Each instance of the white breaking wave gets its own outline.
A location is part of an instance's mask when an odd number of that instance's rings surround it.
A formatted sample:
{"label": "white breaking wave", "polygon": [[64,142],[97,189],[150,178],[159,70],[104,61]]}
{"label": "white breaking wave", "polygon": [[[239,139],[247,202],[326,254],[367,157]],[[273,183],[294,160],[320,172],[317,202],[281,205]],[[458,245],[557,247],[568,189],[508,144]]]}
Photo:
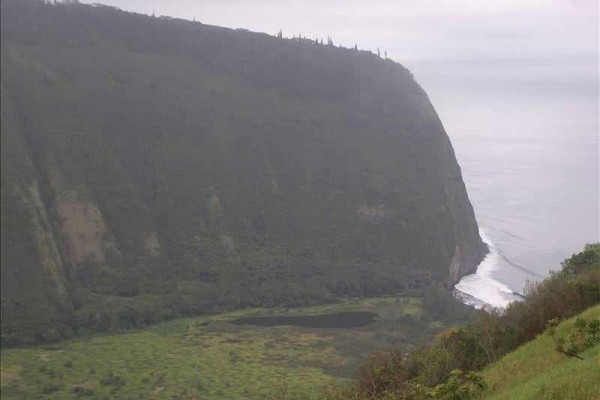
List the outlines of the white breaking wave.
{"label": "white breaking wave", "polygon": [[483,231],[480,231],[480,235],[489,248],[489,253],[479,265],[475,273],[470,275],[465,276],[455,285],[456,295],[465,303],[481,309],[485,304],[498,308],[506,308],[510,302],[520,299],[508,286],[494,279],[492,275],[492,272],[501,268],[507,261],[503,258]]}

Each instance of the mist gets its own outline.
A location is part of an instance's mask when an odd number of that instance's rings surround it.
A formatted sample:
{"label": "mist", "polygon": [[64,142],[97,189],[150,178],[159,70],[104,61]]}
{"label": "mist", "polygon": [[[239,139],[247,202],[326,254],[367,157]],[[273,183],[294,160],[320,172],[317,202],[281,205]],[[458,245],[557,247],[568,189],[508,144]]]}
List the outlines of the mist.
{"label": "mist", "polygon": [[[442,398],[588,398],[598,391],[591,362],[600,349],[600,179],[599,6],[596,0],[349,0],[179,0],[2,0],[2,310],[2,399],[84,397],[97,398],[332,399]],[[503,357],[525,361],[514,367]]]}

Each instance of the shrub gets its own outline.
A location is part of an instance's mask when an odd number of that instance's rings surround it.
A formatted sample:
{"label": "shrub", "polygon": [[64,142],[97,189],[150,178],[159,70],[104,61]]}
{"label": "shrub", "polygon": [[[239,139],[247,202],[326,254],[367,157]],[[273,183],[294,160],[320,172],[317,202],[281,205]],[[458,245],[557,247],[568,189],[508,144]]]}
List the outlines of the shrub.
{"label": "shrub", "polygon": [[125,385],[125,380],[121,377],[117,375],[114,375],[112,371],[107,374],[108,375],[104,377],[99,380],[100,384],[104,386],[112,386],[117,390],[121,388],[121,387]]}
{"label": "shrub", "polygon": [[374,397],[391,392],[402,392],[405,388],[405,381],[408,375],[403,360],[402,354],[396,350],[389,350],[380,352],[372,355],[357,371],[355,379],[359,392],[369,396]]}
{"label": "shrub", "polygon": [[45,394],[50,394],[61,390],[62,389],[61,386],[60,386],[56,384],[46,384],[42,389],[42,393]]}
{"label": "shrub", "polygon": [[588,321],[582,318],[577,318],[575,322],[575,329],[566,337],[557,335],[556,328],[560,322],[559,318],[554,318],[548,322],[547,334],[555,341],[555,349],[559,352],[568,356],[579,358],[578,353],[580,353],[600,342],[600,337],[599,333],[600,329],[600,320],[594,319]]}

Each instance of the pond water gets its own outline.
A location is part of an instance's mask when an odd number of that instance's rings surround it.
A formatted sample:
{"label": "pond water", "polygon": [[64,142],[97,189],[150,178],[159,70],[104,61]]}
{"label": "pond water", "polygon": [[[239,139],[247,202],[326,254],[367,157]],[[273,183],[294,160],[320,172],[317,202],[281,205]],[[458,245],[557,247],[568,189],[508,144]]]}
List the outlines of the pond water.
{"label": "pond water", "polygon": [[230,323],[238,325],[252,325],[266,327],[289,325],[313,328],[353,328],[366,326],[374,322],[379,315],[371,312],[341,312],[337,313],[316,315],[288,316],[266,316],[241,318],[230,321]]}

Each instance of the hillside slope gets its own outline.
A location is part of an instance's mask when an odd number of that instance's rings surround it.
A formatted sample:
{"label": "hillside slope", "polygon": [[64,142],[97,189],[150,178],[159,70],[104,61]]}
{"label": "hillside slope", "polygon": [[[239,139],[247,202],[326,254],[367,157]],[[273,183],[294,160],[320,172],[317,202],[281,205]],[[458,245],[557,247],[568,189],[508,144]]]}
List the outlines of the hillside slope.
{"label": "hillside slope", "polygon": [[[550,336],[543,334],[499,360],[484,371],[483,375],[490,387],[484,398],[490,400],[509,400],[559,399],[596,400],[600,398],[600,343],[580,354],[584,360],[566,356],[554,350],[554,342]],[[600,319],[600,306],[594,306],[579,315],[564,322],[557,329],[557,333],[561,336],[566,336],[574,330],[574,326],[576,318],[593,319]]]}
{"label": "hillside slope", "polygon": [[554,399],[583,400],[598,399],[600,376],[599,352],[600,328],[600,243],[585,244],[582,251],[564,260],[560,271],[553,272],[543,281],[528,285],[523,301],[513,302],[503,312],[481,311],[475,319],[465,325],[452,327],[436,335],[434,340],[405,353],[392,349],[372,354],[369,359],[358,368],[354,379],[346,384],[331,386],[324,391],[322,398],[329,400],[385,400],[392,399],[415,400],[467,400],[482,399],[484,395],[492,399]]}
{"label": "hillside slope", "polygon": [[139,326],[174,316],[256,305],[307,304],[334,300],[342,296],[360,296],[416,290],[432,281],[450,285],[475,268],[485,252],[451,144],[427,96],[404,67],[366,52],[320,45],[308,40],[291,40],[177,20],[126,13],[110,7],[8,0],[2,2],[2,340],[4,344],[55,340],[85,329],[106,330]]}

